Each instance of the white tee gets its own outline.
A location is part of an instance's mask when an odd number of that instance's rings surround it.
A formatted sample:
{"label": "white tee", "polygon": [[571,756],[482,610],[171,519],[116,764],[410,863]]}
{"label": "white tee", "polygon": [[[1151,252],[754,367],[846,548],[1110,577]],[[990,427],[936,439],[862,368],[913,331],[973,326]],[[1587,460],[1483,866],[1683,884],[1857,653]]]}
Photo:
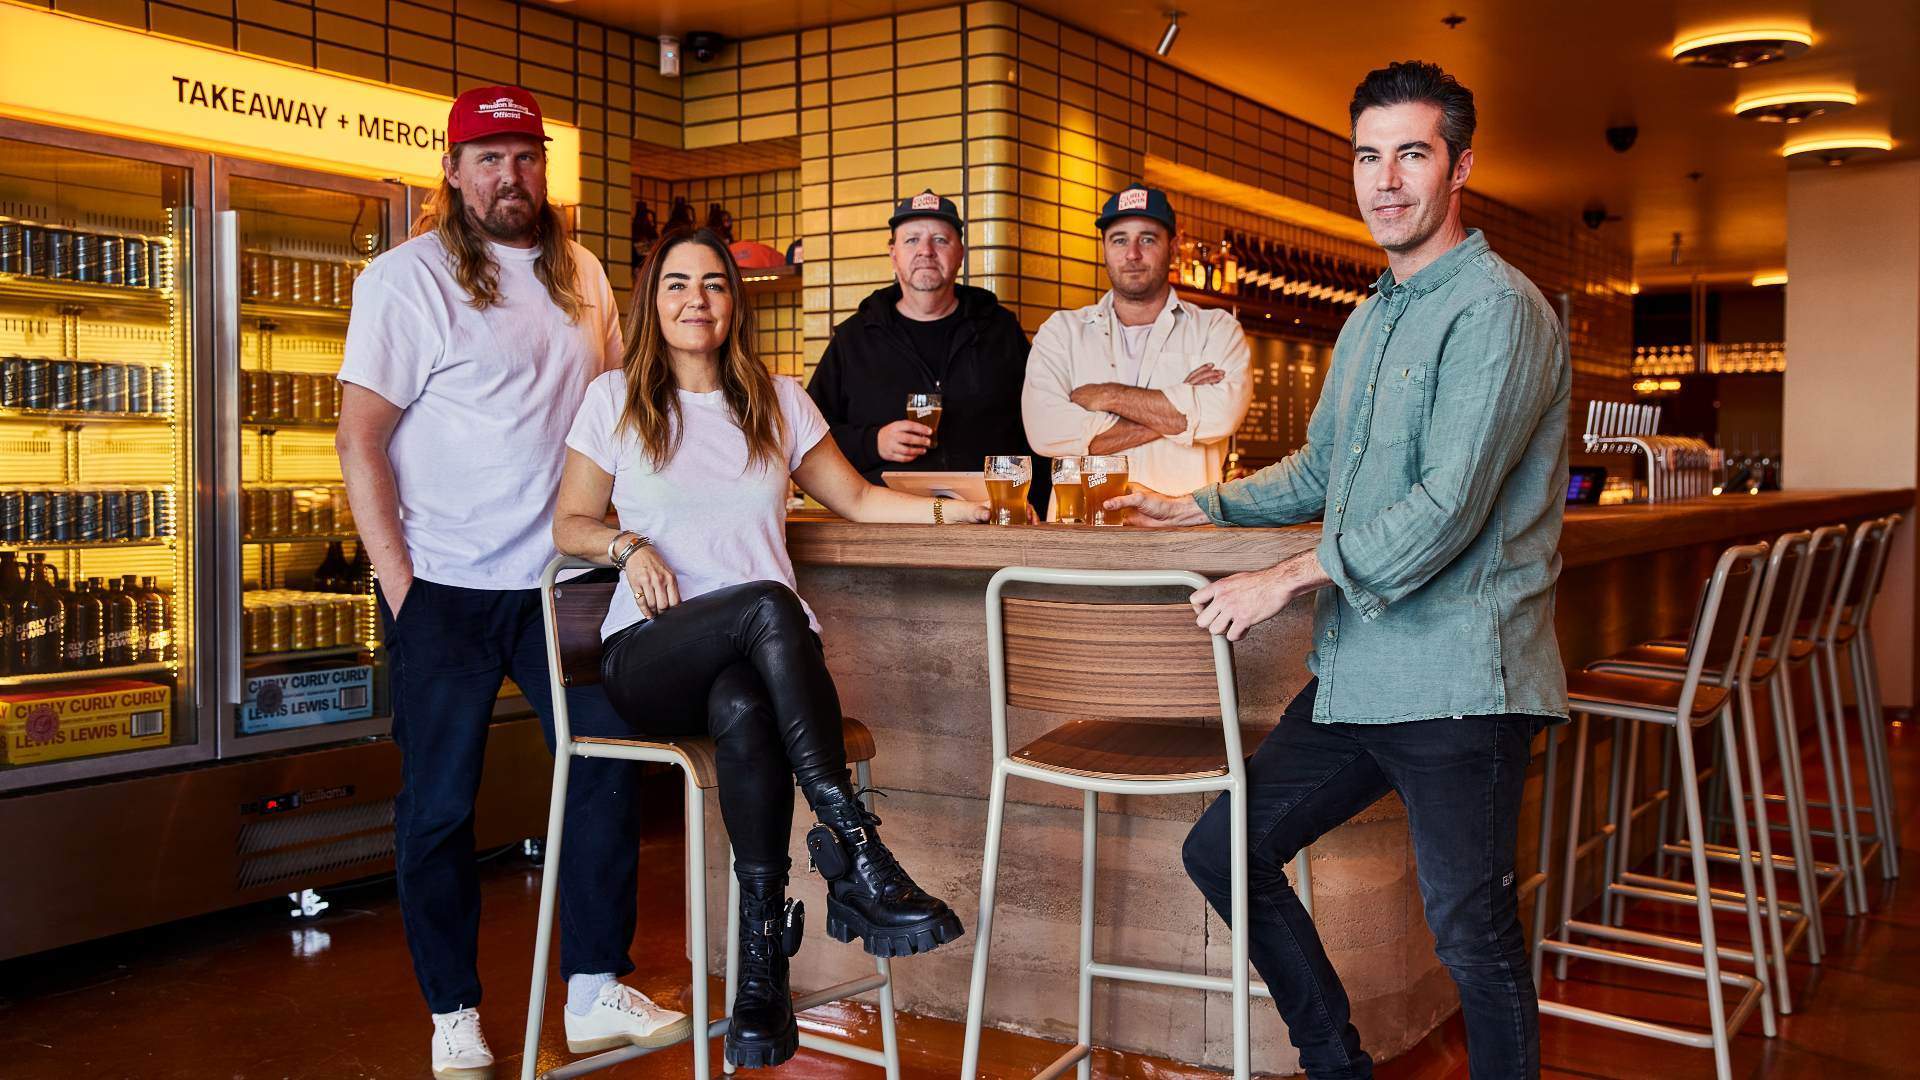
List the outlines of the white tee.
{"label": "white tee", "polygon": [[[748,443],[720,390],[705,394],[678,390],[683,429],[678,449],[663,470],[653,467],[635,431],[619,427],[628,388],[625,372],[615,370],[598,377],[590,387],[565,443],[613,477],[612,502],[622,529],[647,536],[674,575],[682,600],[749,581],[775,580],[797,590],[786,544],[786,507],[790,475],[829,428],[817,406],[792,377],[773,378],[783,423],[784,469],[757,466],[748,471]],[[628,588],[617,588],[602,627],[603,639],[642,619]],[[808,619],[817,633],[819,626],[809,606]]]}
{"label": "white tee", "polygon": [[415,576],[446,585],[498,590],[538,587],[543,567],[556,554],[551,537],[552,510],[564,459],[563,438],[591,379],[619,362],[622,349],[617,303],[600,263],[583,246],[573,244],[577,284],[586,306],[575,324],[553,303],[533,270],[539,251],[492,244],[502,301],[481,312],[471,307],[438,237],[428,232],[377,257],[357,281],[340,380],[368,388],[404,411],[389,444],[403,530]]}
{"label": "white tee", "polygon": [[1140,370],[1144,359],[1147,341],[1154,324],[1148,323],[1135,326],[1120,324],[1122,351],[1117,366],[1120,382],[1129,386],[1138,386]]}

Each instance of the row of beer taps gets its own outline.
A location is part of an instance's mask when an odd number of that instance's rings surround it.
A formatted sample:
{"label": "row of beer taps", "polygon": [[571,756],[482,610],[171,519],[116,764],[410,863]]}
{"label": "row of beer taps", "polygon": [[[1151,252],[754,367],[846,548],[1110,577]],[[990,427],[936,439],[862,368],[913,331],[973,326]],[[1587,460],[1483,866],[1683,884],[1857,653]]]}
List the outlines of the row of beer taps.
{"label": "row of beer taps", "polygon": [[1587,452],[1643,455],[1647,463],[1647,502],[1658,503],[1717,494],[1716,476],[1725,468],[1722,453],[1700,438],[1658,434],[1662,412],[1658,405],[1590,400],[1583,443]]}

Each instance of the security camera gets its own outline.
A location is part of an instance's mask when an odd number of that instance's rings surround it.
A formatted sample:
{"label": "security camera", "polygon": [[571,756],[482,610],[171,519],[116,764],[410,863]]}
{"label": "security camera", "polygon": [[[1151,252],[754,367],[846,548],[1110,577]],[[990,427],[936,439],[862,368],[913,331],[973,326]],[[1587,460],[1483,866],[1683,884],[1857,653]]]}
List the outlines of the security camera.
{"label": "security camera", "polygon": [[1606,208],[1600,204],[1593,204],[1584,209],[1581,215],[1581,220],[1591,230],[1598,230],[1608,219]]}
{"label": "security camera", "polygon": [[684,46],[686,53],[698,61],[704,63],[712,61],[727,44],[726,36],[718,32],[704,31],[692,31],[684,36]]}
{"label": "security camera", "polygon": [[1639,132],[1636,124],[1626,124],[1608,127],[1605,132],[1605,137],[1608,144],[1615,152],[1624,153],[1631,149],[1636,142]]}

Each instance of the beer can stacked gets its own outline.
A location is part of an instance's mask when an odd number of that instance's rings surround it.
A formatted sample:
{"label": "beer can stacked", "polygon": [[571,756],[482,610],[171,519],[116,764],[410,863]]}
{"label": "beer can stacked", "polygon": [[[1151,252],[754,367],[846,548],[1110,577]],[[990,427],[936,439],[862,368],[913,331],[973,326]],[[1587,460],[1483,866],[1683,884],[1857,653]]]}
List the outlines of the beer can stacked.
{"label": "beer can stacked", "polygon": [[170,489],[64,489],[36,488],[0,491],[0,543],[100,543],[143,541],[173,536]]}
{"label": "beer can stacked", "polygon": [[332,423],[339,419],[342,391],[340,383],[330,374],[245,370],[240,373],[240,411],[243,422],[256,423],[295,422]]}
{"label": "beer can stacked", "polygon": [[173,373],[170,368],[144,364],[18,355],[0,356],[0,408],[54,412],[138,416],[165,415],[174,411]]}
{"label": "beer can stacked", "polygon": [[245,300],[263,303],[341,309],[350,307],[353,286],[362,269],[362,263],[299,257],[256,250],[244,253],[241,262],[241,291]]}
{"label": "beer can stacked", "polygon": [[240,510],[243,534],[248,540],[314,539],[353,534],[355,526],[344,485],[257,485],[242,489]]}
{"label": "beer can stacked", "polygon": [[19,220],[0,220],[0,274],[128,288],[151,289],[163,288],[166,280],[167,243],[141,236],[55,226]]}
{"label": "beer can stacked", "polygon": [[285,589],[251,590],[243,595],[243,638],[246,654],[255,655],[325,649],[358,644],[369,598]]}

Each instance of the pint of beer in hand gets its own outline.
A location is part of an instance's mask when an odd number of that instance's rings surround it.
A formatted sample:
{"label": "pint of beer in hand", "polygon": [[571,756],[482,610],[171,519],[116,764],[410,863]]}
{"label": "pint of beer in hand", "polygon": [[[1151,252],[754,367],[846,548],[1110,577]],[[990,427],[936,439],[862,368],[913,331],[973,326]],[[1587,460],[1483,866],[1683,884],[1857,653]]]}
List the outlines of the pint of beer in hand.
{"label": "pint of beer in hand", "polygon": [[1126,511],[1122,509],[1109,511],[1104,508],[1105,501],[1126,494],[1130,460],[1124,455],[1096,455],[1081,458],[1081,466],[1088,518],[1095,526],[1119,526],[1125,523]]}
{"label": "pint of beer in hand", "polygon": [[942,395],[935,393],[915,393],[908,396],[906,407],[907,419],[927,426],[932,432],[928,449],[936,448],[938,444],[937,434],[943,409]]}
{"label": "pint of beer in hand", "polygon": [[1056,509],[1056,519],[1062,523],[1084,524],[1086,511],[1086,492],[1082,472],[1083,457],[1068,455],[1053,459],[1052,474],[1053,495]]}
{"label": "pint of beer in hand", "polygon": [[983,473],[988,489],[991,524],[1000,525],[1026,524],[1028,520],[1028,495],[1032,478],[1031,458],[1024,455],[1004,455],[986,457]]}

